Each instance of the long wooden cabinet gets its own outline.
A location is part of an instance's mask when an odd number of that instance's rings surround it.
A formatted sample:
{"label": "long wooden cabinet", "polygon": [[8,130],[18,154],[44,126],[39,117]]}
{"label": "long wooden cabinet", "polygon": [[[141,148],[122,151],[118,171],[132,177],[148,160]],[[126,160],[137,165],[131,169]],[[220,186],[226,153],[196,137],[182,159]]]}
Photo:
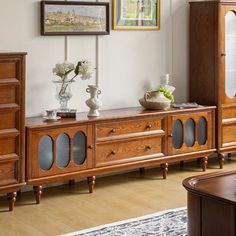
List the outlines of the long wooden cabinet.
{"label": "long wooden cabinet", "polygon": [[48,122],[39,117],[33,118],[28,118],[26,122],[27,132],[27,152],[26,179],[27,183],[34,186],[36,202],[40,203],[42,192],[42,184],[59,181],[70,180],[87,177],[89,186],[89,191],[93,192],[95,181],[95,176],[98,175],[137,168],[143,169],[145,167],[161,165],[163,177],[166,178],[168,167],[168,163],[182,161],[195,158],[200,158],[202,169],[206,170],[208,155],[215,151],[214,146],[214,113],[215,107],[202,107],[191,109],[171,109],[167,111],[146,111],[140,108],[131,108],[105,111],[101,112],[101,116],[97,118],[88,118],[86,113],[77,114],[76,119],[62,119],[56,122]]}
{"label": "long wooden cabinet", "polygon": [[236,152],[236,0],[225,1],[223,0],[214,1],[202,1],[190,2],[190,100],[200,104],[213,105],[217,106],[216,115],[216,147],[218,152],[220,166],[223,168],[224,157],[226,153]]}
{"label": "long wooden cabinet", "polygon": [[25,75],[25,57],[26,53],[6,53],[0,52],[0,194],[8,193],[9,203],[9,210],[13,210],[14,205],[16,198],[17,192],[25,182],[24,149],[25,141],[25,103],[24,99]]}

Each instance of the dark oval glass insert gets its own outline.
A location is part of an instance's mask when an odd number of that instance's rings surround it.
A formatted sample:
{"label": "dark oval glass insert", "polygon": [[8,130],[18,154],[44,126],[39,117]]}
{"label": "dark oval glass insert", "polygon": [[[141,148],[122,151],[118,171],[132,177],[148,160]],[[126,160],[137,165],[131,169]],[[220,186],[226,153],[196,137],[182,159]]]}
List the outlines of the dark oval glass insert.
{"label": "dark oval glass insert", "polygon": [[38,147],[38,151],[39,165],[42,170],[49,170],[51,167],[53,163],[53,143],[51,137],[47,136],[44,136],[40,139]]}
{"label": "dark oval glass insert", "polygon": [[183,143],[183,125],[181,121],[180,120],[176,120],[173,125],[172,128],[172,144],[175,149],[180,149],[182,147]]}
{"label": "dark oval glass insert", "polygon": [[185,142],[187,147],[192,147],[194,145],[195,139],[195,124],[194,120],[190,118],[191,119],[188,119],[185,125]]}
{"label": "dark oval glass insert", "polygon": [[61,168],[65,168],[69,163],[70,155],[70,144],[68,135],[67,135],[63,133],[58,136],[56,142],[56,160],[57,166]]}
{"label": "dark oval glass insert", "polygon": [[201,117],[198,121],[197,127],[198,137],[198,141],[199,145],[204,145],[206,143],[207,139],[207,122],[205,118],[203,117]]}
{"label": "dark oval glass insert", "polygon": [[76,164],[79,165],[83,164],[86,158],[86,138],[83,132],[77,132],[74,137],[73,144],[73,159]]}

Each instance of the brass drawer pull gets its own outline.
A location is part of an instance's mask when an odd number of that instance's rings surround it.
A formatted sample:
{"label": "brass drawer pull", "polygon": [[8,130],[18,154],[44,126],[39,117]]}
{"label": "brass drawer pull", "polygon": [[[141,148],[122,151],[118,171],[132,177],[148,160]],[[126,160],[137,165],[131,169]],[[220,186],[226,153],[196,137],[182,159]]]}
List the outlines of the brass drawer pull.
{"label": "brass drawer pull", "polygon": [[116,129],[114,127],[111,131],[112,133],[116,133]]}
{"label": "brass drawer pull", "polygon": [[168,137],[173,137],[173,134],[169,134]]}
{"label": "brass drawer pull", "polygon": [[89,149],[93,149],[93,145],[89,145],[88,147]]}
{"label": "brass drawer pull", "polygon": [[152,128],[152,124],[148,124],[147,127],[148,128]]}
{"label": "brass drawer pull", "polygon": [[222,58],[224,56],[226,56],[226,53],[221,53]]}
{"label": "brass drawer pull", "polygon": [[111,155],[116,155],[116,151],[114,150],[112,150],[111,153]]}
{"label": "brass drawer pull", "polygon": [[151,150],[152,148],[153,147],[149,145],[147,146],[146,147],[147,150]]}

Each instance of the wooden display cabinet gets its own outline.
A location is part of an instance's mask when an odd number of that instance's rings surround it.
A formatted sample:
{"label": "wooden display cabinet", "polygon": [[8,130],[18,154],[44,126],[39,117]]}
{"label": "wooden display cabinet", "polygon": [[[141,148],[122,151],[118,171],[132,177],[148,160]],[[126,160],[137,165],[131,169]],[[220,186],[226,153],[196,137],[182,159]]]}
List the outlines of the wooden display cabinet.
{"label": "wooden display cabinet", "polygon": [[9,206],[9,210],[12,211],[16,200],[17,191],[25,184],[24,150],[25,140],[25,94],[24,90],[25,84],[25,53],[0,52],[0,194],[8,193]]}
{"label": "wooden display cabinet", "polygon": [[[177,162],[196,158],[200,158],[202,162],[202,169],[205,170],[207,165],[207,156],[214,152],[214,111],[215,107],[201,107],[192,109],[170,109],[166,111],[144,110],[141,108],[132,108],[102,111],[100,117],[94,118],[88,118],[86,113],[78,113],[76,119],[71,118],[67,118],[54,122],[47,122],[39,117],[27,119],[27,168],[26,175],[27,183],[34,186],[36,202],[40,203],[42,192],[42,184],[53,182],[83,178],[88,178],[89,192],[93,192],[95,181],[95,176],[138,168],[143,172],[143,168],[160,165],[161,167],[163,178],[166,178],[168,167],[168,163]],[[180,145],[174,147],[176,141]],[[175,125],[181,122],[181,126]]]}
{"label": "wooden display cabinet", "polygon": [[236,43],[236,1],[214,0],[216,1],[202,1],[190,2],[190,100],[200,104],[213,105],[217,105],[216,116],[216,146],[218,153],[220,167],[223,168],[224,157],[226,153],[236,152],[236,138],[235,134],[236,130],[236,51],[235,47]]}

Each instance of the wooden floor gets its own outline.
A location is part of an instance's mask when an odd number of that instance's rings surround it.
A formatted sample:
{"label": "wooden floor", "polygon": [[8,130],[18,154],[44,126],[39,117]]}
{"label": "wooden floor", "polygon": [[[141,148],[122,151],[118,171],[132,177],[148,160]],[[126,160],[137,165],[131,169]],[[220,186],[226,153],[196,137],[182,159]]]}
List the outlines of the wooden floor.
{"label": "wooden floor", "polygon": [[[162,180],[160,168],[147,169],[144,176],[141,176],[138,171],[97,178],[95,191],[92,195],[88,193],[87,185],[85,181],[79,182],[72,186],[66,185],[44,189],[42,203],[36,206],[32,191],[23,193],[18,197],[14,212],[7,212],[7,201],[5,197],[0,198],[0,235],[20,236],[57,235],[99,225],[136,217],[166,209],[169,209],[186,206],[186,192],[182,185],[182,180],[190,176],[198,175],[203,173],[197,165],[197,161],[186,163],[181,170],[178,164],[170,166],[168,175],[166,180]],[[216,158],[211,158],[206,173],[220,170],[217,163]],[[236,156],[230,160],[226,162],[223,170],[231,170],[236,169]]]}

